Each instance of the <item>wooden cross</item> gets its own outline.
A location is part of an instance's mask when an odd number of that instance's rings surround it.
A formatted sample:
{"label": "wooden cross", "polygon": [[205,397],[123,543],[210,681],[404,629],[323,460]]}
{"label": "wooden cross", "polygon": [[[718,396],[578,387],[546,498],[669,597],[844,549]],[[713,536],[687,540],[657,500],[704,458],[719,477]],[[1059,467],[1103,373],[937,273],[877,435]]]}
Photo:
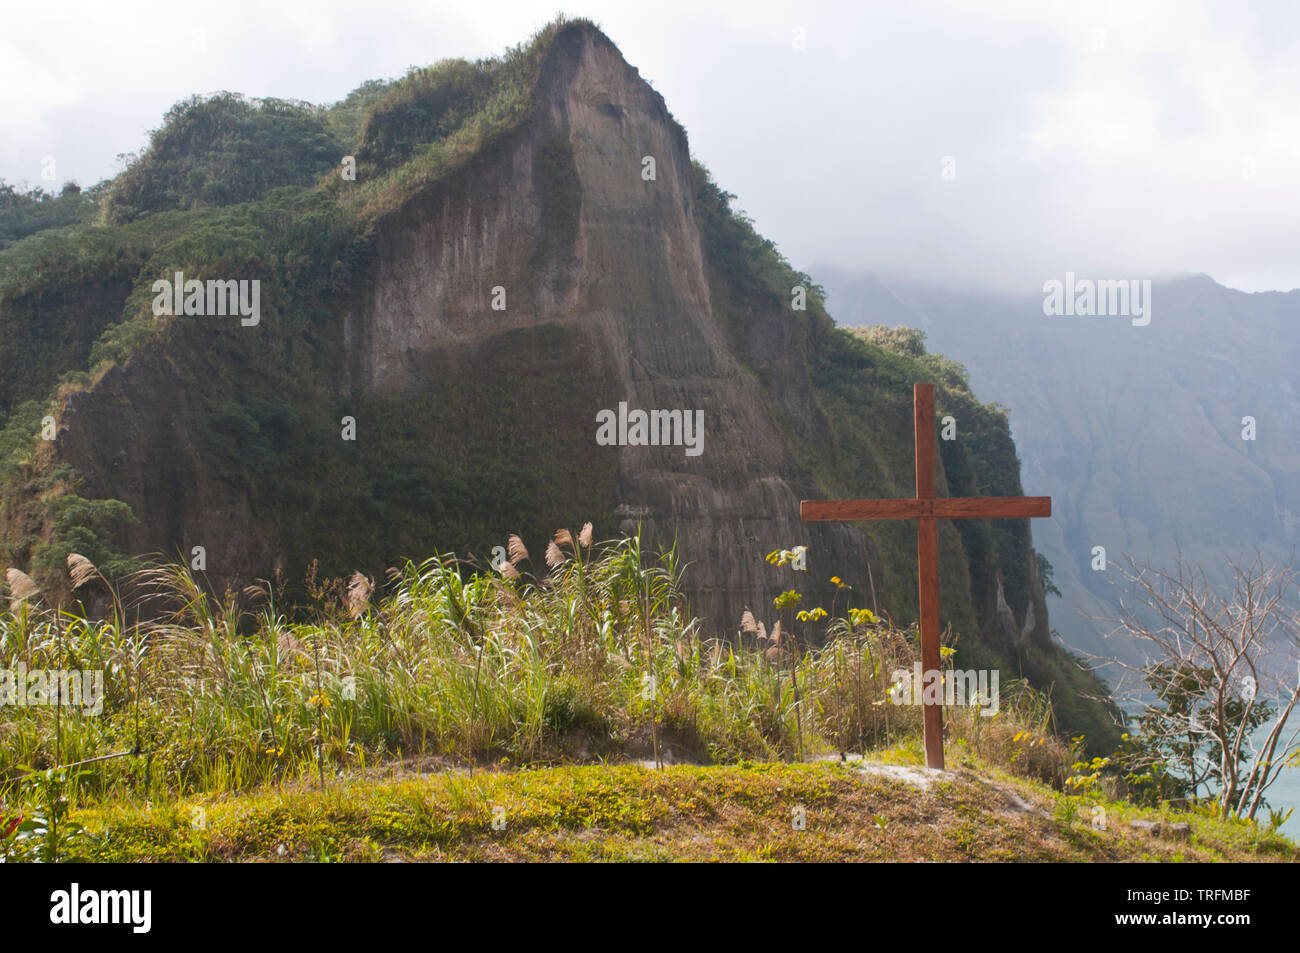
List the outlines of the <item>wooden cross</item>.
{"label": "wooden cross", "polygon": [[[916,495],[914,499],[894,499],[819,501],[801,501],[800,514],[803,521],[887,519],[917,519],[919,596],[922,666],[925,673],[940,670],[937,528],[938,519],[970,519],[1047,517],[1051,515],[1051,497],[937,498],[933,385],[917,382],[914,386],[914,412]],[[927,767],[944,768],[941,704],[925,700],[923,711],[924,739]]]}

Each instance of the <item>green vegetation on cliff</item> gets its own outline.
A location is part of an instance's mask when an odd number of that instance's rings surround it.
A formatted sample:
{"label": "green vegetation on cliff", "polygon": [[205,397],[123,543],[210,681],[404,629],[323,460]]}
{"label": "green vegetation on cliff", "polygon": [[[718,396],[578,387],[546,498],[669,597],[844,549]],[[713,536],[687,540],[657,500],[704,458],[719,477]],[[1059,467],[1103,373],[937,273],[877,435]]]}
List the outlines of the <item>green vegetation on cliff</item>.
{"label": "green vegetation on cliff", "polygon": [[74,183],[66,183],[59,193],[48,192],[40,187],[20,191],[13,185],[0,181],[0,250],[24,238],[42,231],[79,225],[91,220],[99,213],[96,198],[100,190],[83,190]]}
{"label": "green vegetation on cliff", "polygon": [[152,134],[148,149],[113,182],[105,204],[105,220],[110,224],[121,224],[163,211],[226,206],[259,199],[276,187],[307,184],[320,173],[338,164],[342,149],[326,121],[326,109],[307,104],[273,99],[253,100],[225,91],[208,97],[193,97],[173,106],[164,118],[163,126]]}

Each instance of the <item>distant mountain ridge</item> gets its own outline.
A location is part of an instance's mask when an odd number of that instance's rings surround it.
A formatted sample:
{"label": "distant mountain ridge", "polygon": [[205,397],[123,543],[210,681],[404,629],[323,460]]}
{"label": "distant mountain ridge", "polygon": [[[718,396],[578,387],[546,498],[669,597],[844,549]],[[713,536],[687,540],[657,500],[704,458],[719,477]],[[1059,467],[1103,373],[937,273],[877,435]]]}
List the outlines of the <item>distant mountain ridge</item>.
{"label": "distant mountain ridge", "polygon": [[[823,268],[816,273],[828,295],[828,308],[842,325],[899,324],[924,330],[930,347],[961,356],[978,393],[1007,407],[1027,490],[1054,496],[1053,518],[1035,524],[1035,546],[1051,561],[1063,599],[1052,601],[1052,623],[1070,646],[1100,654],[1130,651],[1103,638],[1109,628],[1086,617],[1113,615],[1113,567],[1123,554],[1171,570],[1180,555],[1221,581],[1224,559],[1252,556],[1257,546],[1269,560],[1286,560],[1300,535],[1300,291],[1247,293],[1223,287],[1204,274],[1153,283],[1151,325],[1136,328],[1124,317],[1046,316],[1041,293],[1012,297],[948,290]],[[1094,546],[1104,546],[1112,569],[1102,573],[1091,569]],[[1255,440],[1244,440],[1243,418],[1254,418]]]}

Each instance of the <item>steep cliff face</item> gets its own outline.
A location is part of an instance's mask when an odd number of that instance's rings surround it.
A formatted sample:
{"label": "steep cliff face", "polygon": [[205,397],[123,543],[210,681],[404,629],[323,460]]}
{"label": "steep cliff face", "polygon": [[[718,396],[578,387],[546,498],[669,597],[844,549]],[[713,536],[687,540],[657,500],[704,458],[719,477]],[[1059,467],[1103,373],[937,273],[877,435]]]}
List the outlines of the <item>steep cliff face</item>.
{"label": "steep cliff face", "polygon": [[[865,566],[871,555],[865,538],[841,526],[802,527],[797,502],[817,491],[791,458],[760,383],[738,363],[712,304],[706,258],[695,210],[695,177],[685,135],[656,94],[601,33],[575,29],[557,38],[538,85],[539,108],[525,131],[490,157],[381,222],[360,305],[347,317],[352,386],[390,398],[425,392],[453,376],[464,386],[507,356],[520,354],[517,337],[542,342],[510,372],[561,371],[587,383],[584,394],[568,403],[560,420],[546,406],[476,407],[475,416],[508,415],[510,433],[573,428],[607,460],[605,525],[619,531],[642,530],[659,543],[677,541],[690,561],[694,607],[717,624],[736,624],[745,606],[763,607],[771,598],[772,581],[760,556],[769,550],[807,542],[828,566]],[[684,446],[596,446],[597,414],[627,409],[703,411],[704,430],[699,455],[688,455]],[[804,341],[783,333],[777,343],[804,375],[790,384],[806,413],[799,426],[825,431],[808,383]],[[494,286],[505,290],[505,310],[491,310]],[[644,156],[654,158],[654,179],[643,179]],[[498,452],[512,453],[511,441],[502,440]],[[787,311],[778,324],[797,324]]]}
{"label": "steep cliff face", "polygon": [[[974,400],[959,368],[914,348],[857,339],[835,328],[813,289],[805,311],[792,308],[792,286],[808,283],[728,208],[726,197],[691,160],[687,140],[659,97],[597,29],[578,23],[558,29],[538,53],[525,112],[392,202],[355,201],[341,181],[272,196],[200,221],[215,244],[198,255],[186,235],[152,249],[111,339],[137,343],[71,389],[59,407],[59,433],[6,493],[11,560],[60,555],[53,519],[34,527],[32,513],[53,483],[84,498],[125,501],[140,522],[114,528],[115,545],[129,553],[207,551],[209,580],[220,590],[319,558],[324,572],[378,571],[399,559],[453,550],[482,556],[518,531],[538,556],[552,530],[593,519],[599,536],[641,529],[652,545],[678,544],[692,608],[712,631],[735,632],[745,607],[773,620],[772,597],[790,587],[804,592],[804,606],[844,604],[832,574],[852,585],[857,605],[875,605],[904,623],[915,617],[915,550],[912,524],[802,524],[798,500],[846,495],[912,495],[911,383],[934,379],[941,413],[958,418],[960,439],[941,442],[940,493],[1017,496],[1019,470],[1004,417]],[[996,665],[1044,684],[1075,678],[1076,671],[1052,644],[1026,522],[944,524],[941,533],[942,616],[955,628],[969,667]],[[226,319],[148,318],[143,291],[155,277],[179,269],[263,279],[264,314],[254,329]],[[382,104],[366,129],[356,149],[362,175],[405,175],[406,166],[383,169],[381,145],[413,134],[452,154],[439,130],[453,111],[437,76],[423,100],[407,85]],[[696,445],[605,445],[596,438],[601,413],[703,412],[702,441]],[[802,544],[809,547],[807,574],[767,565],[765,553]],[[227,234],[260,234],[274,253],[253,252]],[[398,162],[422,162],[419,144],[404,147]],[[356,440],[342,439],[345,418],[355,421]],[[466,63],[472,91],[487,82]]]}

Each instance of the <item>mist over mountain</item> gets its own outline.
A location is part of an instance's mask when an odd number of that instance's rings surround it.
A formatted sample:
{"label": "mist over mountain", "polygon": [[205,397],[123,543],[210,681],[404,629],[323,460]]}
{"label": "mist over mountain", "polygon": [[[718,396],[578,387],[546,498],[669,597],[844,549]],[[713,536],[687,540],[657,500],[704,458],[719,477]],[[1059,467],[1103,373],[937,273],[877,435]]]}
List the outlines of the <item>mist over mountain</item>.
{"label": "mist over mountain", "polygon": [[[1025,491],[1053,496],[1053,516],[1035,524],[1035,546],[1051,562],[1062,598],[1051,600],[1052,624],[1070,646],[1097,654],[1133,657],[1133,646],[1105,638],[1111,627],[1092,618],[1114,616],[1116,567],[1122,556],[1172,572],[1179,560],[1203,567],[1212,582],[1225,582],[1226,559],[1287,560],[1300,537],[1300,291],[1244,293],[1223,286],[1203,274],[1152,283],[1149,325],[1137,326],[1125,315],[1044,315],[1044,294],[1036,289],[1019,297],[952,290],[831,269],[815,270],[827,293],[828,309],[841,325],[897,324],[922,329],[931,348],[961,357],[977,393],[1009,408],[1010,426],[1020,455]],[[1093,569],[1096,546],[1106,547],[1107,571]]]}

